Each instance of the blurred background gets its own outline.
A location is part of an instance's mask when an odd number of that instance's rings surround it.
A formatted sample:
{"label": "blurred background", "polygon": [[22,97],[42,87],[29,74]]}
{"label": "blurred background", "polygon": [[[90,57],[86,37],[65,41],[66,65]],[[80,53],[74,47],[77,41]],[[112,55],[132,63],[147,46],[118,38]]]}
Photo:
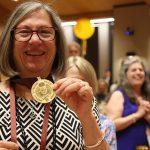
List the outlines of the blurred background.
{"label": "blurred background", "polygon": [[[62,26],[63,26],[67,41],[69,43],[73,41],[77,41],[80,45],[84,39],[87,43],[86,52],[87,53],[83,56],[92,63],[95,69],[98,78],[103,78],[107,70],[111,75],[111,82],[115,82],[118,77],[118,73],[121,61],[124,56],[134,55],[138,55],[144,58],[148,72],[150,69],[150,0],[42,0],[45,2],[50,4],[56,11],[62,20]],[[0,0],[0,35],[3,28],[8,17],[14,8],[19,4],[27,0]],[[89,36],[87,38],[85,33],[83,38],[79,37],[74,31],[75,26],[79,23],[82,22],[83,25],[80,25],[81,28],[86,31],[90,30],[86,24],[85,19],[90,21],[91,24],[94,29],[93,33]],[[81,29],[78,29],[79,34],[81,34]]]}

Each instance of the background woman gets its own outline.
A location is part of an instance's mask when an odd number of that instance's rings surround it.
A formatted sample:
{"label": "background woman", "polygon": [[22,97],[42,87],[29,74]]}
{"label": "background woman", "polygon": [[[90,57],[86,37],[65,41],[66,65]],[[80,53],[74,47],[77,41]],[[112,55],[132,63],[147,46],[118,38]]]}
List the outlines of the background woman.
{"label": "background woman", "polygon": [[146,129],[147,127],[150,123],[150,85],[149,80],[147,76],[145,67],[142,61],[139,57],[135,56],[131,57],[128,57],[124,59],[121,65],[120,72],[120,78],[118,87],[116,91],[112,93],[108,101],[107,108],[107,113],[109,117],[113,120],[116,126],[117,132],[117,140],[118,150],[135,150],[136,146],[143,145],[148,145],[146,134]]}

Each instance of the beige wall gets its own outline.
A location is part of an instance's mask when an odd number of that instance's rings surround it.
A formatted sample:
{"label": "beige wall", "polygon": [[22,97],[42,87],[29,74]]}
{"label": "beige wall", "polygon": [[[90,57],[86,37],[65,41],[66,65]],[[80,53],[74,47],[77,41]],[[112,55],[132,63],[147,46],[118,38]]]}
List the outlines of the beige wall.
{"label": "beige wall", "polygon": [[[115,8],[114,12],[115,22],[114,34],[113,53],[113,77],[114,75],[113,81],[116,81],[118,77],[118,73],[120,65],[120,63],[122,59],[126,54],[126,52],[130,51],[134,51],[145,59],[149,69],[150,69],[150,23],[150,11],[149,6],[145,5],[136,5],[138,6],[123,7],[119,8]],[[135,30],[135,34],[132,36],[128,37],[124,34],[127,27],[131,27]]]}

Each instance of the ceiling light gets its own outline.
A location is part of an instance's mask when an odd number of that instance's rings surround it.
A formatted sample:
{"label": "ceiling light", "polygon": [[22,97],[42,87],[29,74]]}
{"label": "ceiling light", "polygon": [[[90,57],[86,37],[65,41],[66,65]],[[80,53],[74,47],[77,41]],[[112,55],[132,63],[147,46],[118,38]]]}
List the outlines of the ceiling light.
{"label": "ceiling light", "polygon": [[61,25],[64,26],[72,26],[76,25],[77,22],[75,21],[72,21],[68,22],[62,22]]}
{"label": "ceiling light", "polygon": [[[93,19],[89,21],[95,26],[94,24],[103,23],[110,22],[114,22],[115,19],[113,18],[105,18],[101,19]],[[60,25],[65,26],[73,26],[77,24],[77,22],[75,21],[71,21],[69,22],[62,22],[62,24]]]}
{"label": "ceiling light", "polygon": [[106,22],[104,23],[109,22],[113,22],[114,20],[114,18],[104,18],[102,19],[92,19],[91,22],[92,24],[101,23]]}
{"label": "ceiling light", "polygon": [[17,2],[20,0],[13,0],[11,1]]}

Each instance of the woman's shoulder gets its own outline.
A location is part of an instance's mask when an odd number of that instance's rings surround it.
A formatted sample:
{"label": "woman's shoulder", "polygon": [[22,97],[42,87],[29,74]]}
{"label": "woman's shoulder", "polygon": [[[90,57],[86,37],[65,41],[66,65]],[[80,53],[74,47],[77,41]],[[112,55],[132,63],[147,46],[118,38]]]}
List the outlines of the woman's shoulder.
{"label": "woman's shoulder", "polygon": [[4,80],[6,81],[1,81],[0,84],[0,91],[3,92],[9,92],[9,80]]}
{"label": "woman's shoulder", "polygon": [[124,97],[122,92],[118,90],[116,91],[114,91],[110,97],[107,104],[108,107],[108,104],[112,104],[110,105],[115,104],[113,105],[117,104],[115,105],[121,104],[121,106],[124,101]]}
{"label": "woman's shoulder", "polygon": [[121,90],[117,90],[113,92],[112,95],[114,97],[122,97],[122,93]]}

